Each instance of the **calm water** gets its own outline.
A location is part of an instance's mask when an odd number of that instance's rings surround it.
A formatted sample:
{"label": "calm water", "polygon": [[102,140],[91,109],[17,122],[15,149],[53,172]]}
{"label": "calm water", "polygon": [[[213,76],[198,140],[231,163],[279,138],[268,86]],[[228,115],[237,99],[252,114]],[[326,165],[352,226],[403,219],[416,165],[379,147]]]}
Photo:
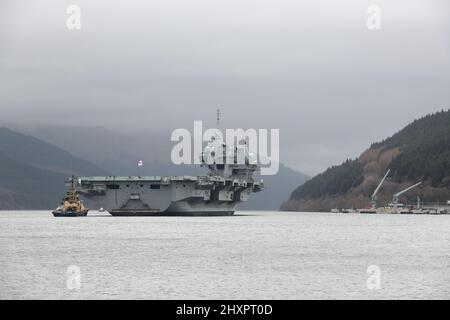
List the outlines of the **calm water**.
{"label": "calm water", "polygon": [[[261,212],[240,212],[239,216],[225,217],[112,217],[99,214],[82,218],[53,218],[49,212],[0,212],[0,298],[77,299],[188,299],[317,299],[450,298],[450,216],[328,214]],[[81,289],[67,289],[67,269],[72,264],[81,269]],[[367,267],[375,264],[381,272],[381,289],[367,289]]]}

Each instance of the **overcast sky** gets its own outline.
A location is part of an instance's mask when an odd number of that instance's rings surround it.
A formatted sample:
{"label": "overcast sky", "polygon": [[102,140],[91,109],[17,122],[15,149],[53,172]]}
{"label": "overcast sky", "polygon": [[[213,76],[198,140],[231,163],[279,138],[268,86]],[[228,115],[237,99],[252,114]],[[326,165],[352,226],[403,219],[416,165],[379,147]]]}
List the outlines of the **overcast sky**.
{"label": "overcast sky", "polygon": [[[203,120],[211,125],[215,125],[215,109],[219,107],[223,113],[223,128],[280,128],[281,162],[308,174],[315,174],[350,157],[355,157],[373,142],[392,134],[415,118],[450,106],[450,8],[448,0],[387,0],[383,1],[345,0],[301,0],[180,0],[124,1],[0,0],[0,123],[79,125],[94,125],[122,131],[171,130],[180,127],[192,128],[194,120]],[[68,30],[66,26],[66,9],[71,3],[81,7],[81,30]],[[370,30],[366,28],[367,6],[375,4],[381,8],[381,30]]]}

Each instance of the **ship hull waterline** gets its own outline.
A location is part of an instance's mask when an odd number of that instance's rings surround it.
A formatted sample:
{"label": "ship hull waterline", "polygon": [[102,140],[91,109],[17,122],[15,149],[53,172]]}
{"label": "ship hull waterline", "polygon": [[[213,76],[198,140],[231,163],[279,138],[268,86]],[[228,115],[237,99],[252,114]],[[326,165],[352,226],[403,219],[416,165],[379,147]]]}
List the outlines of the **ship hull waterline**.
{"label": "ship hull waterline", "polygon": [[108,213],[112,216],[123,217],[128,217],[132,216],[137,217],[150,216],[154,217],[161,216],[177,216],[179,217],[184,216],[188,217],[197,216],[229,216],[234,215],[234,211],[215,211],[181,212],[163,212],[141,211],[128,211],[112,210]]}

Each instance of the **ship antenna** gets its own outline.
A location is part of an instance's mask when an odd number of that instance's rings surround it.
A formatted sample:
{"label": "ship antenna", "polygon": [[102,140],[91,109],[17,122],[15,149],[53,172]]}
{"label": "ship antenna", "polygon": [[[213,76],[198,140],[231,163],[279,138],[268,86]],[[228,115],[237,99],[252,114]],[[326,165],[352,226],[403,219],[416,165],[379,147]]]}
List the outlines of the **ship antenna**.
{"label": "ship antenna", "polygon": [[218,139],[220,135],[221,137],[220,124],[220,118],[221,114],[220,109],[217,109],[216,118],[217,123],[216,124],[216,137],[214,138]]}
{"label": "ship antenna", "polygon": [[217,119],[216,117],[217,123],[217,129],[220,130],[220,109],[217,109]]}

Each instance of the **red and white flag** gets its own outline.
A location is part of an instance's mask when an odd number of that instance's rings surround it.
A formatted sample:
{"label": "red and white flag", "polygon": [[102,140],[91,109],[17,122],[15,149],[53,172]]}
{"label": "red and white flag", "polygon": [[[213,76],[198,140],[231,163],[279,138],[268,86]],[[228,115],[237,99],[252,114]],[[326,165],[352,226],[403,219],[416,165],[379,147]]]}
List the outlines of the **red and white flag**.
{"label": "red and white flag", "polygon": [[143,165],[143,161],[142,160],[138,160],[137,162],[137,166],[140,167],[144,166]]}

